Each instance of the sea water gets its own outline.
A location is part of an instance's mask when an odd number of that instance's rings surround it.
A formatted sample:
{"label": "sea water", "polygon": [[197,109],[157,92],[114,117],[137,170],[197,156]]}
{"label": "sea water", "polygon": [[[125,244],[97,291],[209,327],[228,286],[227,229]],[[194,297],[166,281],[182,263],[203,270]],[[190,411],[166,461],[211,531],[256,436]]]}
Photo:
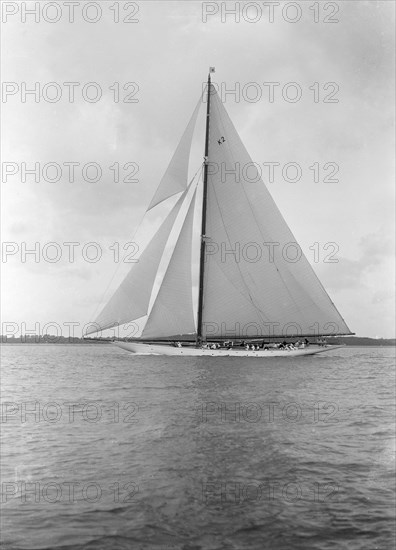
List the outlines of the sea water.
{"label": "sea water", "polygon": [[225,550],[229,549],[308,550],[384,550],[394,548],[394,430],[395,380],[394,348],[349,347],[316,356],[297,358],[194,358],[135,356],[111,345],[20,345],[3,345],[2,376],[2,540],[4,549],[112,549]]}

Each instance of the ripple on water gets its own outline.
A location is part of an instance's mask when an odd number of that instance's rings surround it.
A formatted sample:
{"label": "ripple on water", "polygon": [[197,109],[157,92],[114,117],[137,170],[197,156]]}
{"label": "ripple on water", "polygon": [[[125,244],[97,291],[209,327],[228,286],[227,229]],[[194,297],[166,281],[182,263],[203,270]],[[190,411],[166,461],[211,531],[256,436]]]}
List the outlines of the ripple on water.
{"label": "ripple on water", "polygon": [[[264,365],[260,360],[236,359],[137,357],[104,345],[67,346],[11,345],[3,347],[2,401],[17,403],[18,410],[3,422],[3,486],[6,490],[2,523],[4,548],[39,549],[82,549],[255,550],[358,550],[391,548],[393,539],[392,506],[394,495],[394,349],[345,348],[332,355],[293,361],[275,357]],[[44,406],[55,402],[61,409],[60,419],[43,418]],[[40,403],[39,417],[29,413],[23,417],[22,403]]]}

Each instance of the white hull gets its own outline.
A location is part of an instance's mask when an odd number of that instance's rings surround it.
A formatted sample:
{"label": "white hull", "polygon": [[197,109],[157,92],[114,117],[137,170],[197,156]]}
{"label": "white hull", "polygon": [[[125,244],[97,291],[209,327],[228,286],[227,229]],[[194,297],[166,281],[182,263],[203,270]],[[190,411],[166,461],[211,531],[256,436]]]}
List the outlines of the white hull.
{"label": "white hull", "polygon": [[242,348],[236,348],[228,349],[224,348],[216,349],[197,348],[188,346],[182,347],[175,347],[171,345],[151,344],[147,344],[131,342],[124,342],[116,341],[112,343],[127,351],[132,352],[138,355],[154,355],[177,356],[202,356],[225,357],[233,356],[242,357],[270,358],[275,357],[293,357],[311,355],[325,352],[344,347],[344,345],[324,345],[320,346],[311,344],[307,347],[303,348],[288,350],[271,349],[267,350],[262,349],[253,351]]}

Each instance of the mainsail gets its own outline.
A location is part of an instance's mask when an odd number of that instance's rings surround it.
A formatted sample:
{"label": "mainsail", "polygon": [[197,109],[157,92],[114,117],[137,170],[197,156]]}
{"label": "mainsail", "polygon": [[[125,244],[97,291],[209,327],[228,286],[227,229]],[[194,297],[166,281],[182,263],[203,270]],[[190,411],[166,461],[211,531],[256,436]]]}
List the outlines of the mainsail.
{"label": "mainsail", "polygon": [[328,296],[298,245],[261,178],[254,174],[254,165],[216,92],[212,86],[210,102],[210,113],[207,197],[206,248],[204,268],[203,321],[203,335],[224,336],[286,335],[287,331],[294,334],[320,334],[350,333],[349,329]]}

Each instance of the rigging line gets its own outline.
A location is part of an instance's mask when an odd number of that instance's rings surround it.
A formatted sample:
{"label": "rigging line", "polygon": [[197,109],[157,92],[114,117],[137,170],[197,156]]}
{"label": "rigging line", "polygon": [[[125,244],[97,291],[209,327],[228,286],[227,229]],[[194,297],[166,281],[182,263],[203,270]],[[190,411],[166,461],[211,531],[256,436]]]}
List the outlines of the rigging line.
{"label": "rigging line", "polygon": [[[295,306],[298,312],[301,314],[301,309],[295,301],[293,295],[291,294],[277,265],[274,257],[274,264],[279,274],[279,276],[287,292]],[[241,186],[247,200],[247,202],[251,211],[257,227],[264,242],[265,239],[262,233],[261,228],[258,222],[250,200],[243,185]],[[229,151],[233,159],[235,166],[235,157],[229,146]],[[235,128],[236,134],[243,147],[245,148],[238,133]],[[225,130],[223,122],[219,115],[219,121],[222,126],[223,130]],[[284,223],[288,227],[281,213],[280,214]],[[255,306],[263,315],[264,313]],[[241,271],[241,273],[243,280],[245,279]],[[264,186],[264,184],[260,177],[260,180]],[[215,108],[218,108],[217,103]],[[219,114],[221,109],[218,109]],[[292,234],[292,235],[294,239],[294,235]],[[314,303],[312,299],[310,300]],[[250,291],[249,294],[250,297]]]}

